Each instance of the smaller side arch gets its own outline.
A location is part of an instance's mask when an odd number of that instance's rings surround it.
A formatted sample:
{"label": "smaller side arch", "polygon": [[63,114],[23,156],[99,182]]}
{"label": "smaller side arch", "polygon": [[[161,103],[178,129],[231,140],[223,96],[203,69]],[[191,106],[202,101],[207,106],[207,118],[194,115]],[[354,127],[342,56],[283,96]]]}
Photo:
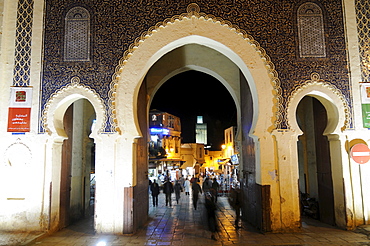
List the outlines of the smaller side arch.
{"label": "smaller side arch", "polygon": [[63,123],[63,117],[65,112],[70,105],[75,101],[83,98],[88,100],[92,105],[95,111],[96,115],[96,126],[91,134],[94,139],[99,133],[103,131],[105,125],[106,119],[106,112],[104,104],[101,98],[95,91],[88,87],[79,83],[79,77],[75,77],[71,79],[71,84],[60,89],[53,94],[47,103],[43,112],[43,116],[42,121],[44,128],[48,134],[57,136],[66,137],[64,130]]}
{"label": "smaller side arch", "polygon": [[287,103],[287,118],[288,128],[301,134],[301,131],[296,119],[296,112],[298,105],[304,96],[310,96],[315,98],[319,100],[324,106],[327,111],[328,115],[328,124],[323,134],[339,133],[350,127],[350,112],[348,104],[345,98],[341,92],[333,85],[321,79],[318,73],[311,73],[311,80],[306,81],[294,90],[289,99]]}
{"label": "smaller side arch", "polygon": [[[298,142],[298,135],[302,135],[303,133],[298,124],[296,114],[298,105],[306,95],[318,100],[326,110],[327,118],[326,128],[320,134],[327,136],[328,145],[323,144],[317,148],[328,151],[323,156],[326,161],[318,163],[321,170],[311,169],[312,185],[315,189],[319,200],[327,196],[328,200],[322,202],[326,206],[318,206],[324,208],[321,214],[326,214],[322,221],[335,224],[340,227],[346,228],[347,220],[347,216],[344,179],[348,159],[345,148],[345,130],[350,128],[351,122],[351,117],[348,102],[340,90],[330,83],[321,79],[318,73],[311,73],[311,80],[306,81],[294,90],[289,99],[287,105],[287,120],[288,126],[292,132],[296,132],[294,140]],[[292,158],[296,160],[292,166],[299,164],[298,155],[298,149],[292,152]],[[327,213],[328,209],[335,212],[331,215]],[[311,156],[311,160],[317,163],[317,159]],[[315,183],[317,180],[325,182]],[[321,189],[321,197],[319,193]],[[315,149],[316,144],[313,144]],[[322,165],[325,164],[329,163],[329,165]],[[320,174],[320,176],[314,176]]]}

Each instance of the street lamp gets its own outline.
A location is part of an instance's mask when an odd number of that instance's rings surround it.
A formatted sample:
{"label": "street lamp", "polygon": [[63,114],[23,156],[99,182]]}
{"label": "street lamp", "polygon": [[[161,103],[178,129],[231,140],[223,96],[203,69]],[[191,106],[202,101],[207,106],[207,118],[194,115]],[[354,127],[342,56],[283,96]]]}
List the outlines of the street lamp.
{"label": "street lamp", "polygon": [[222,149],[222,158],[225,158],[225,153],[226,145],[224,144],[223,143],[221,147]]}

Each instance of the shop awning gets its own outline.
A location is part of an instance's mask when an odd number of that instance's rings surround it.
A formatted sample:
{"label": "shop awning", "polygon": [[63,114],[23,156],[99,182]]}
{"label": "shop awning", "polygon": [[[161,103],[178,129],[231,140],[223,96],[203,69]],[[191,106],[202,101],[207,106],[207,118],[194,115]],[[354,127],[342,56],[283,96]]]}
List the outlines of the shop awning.
{"label": "shop awning", "polygon": [[183,169],[190,167],[193,168],[195,164],[196,164],[198,163],[188,162],[184,162],[181,166],[182,170]]}
{"label": "shop awning", "polygon": [[231,165],[230,158],[227,158],[223,159],[219,159],[218,162],[219,165]]}

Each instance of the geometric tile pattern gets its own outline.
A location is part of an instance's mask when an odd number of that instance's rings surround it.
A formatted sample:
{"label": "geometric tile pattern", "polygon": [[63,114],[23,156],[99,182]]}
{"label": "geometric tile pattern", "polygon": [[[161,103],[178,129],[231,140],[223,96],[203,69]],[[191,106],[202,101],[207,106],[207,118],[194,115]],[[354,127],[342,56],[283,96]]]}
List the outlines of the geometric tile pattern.
{"label": "geometric tile pattern", "polygon": [[[274,121],[275,128],[280,129],[283,122],[284,110],[281,103],[282,101],[280,83],[277,73],[274,69],[274,64],[272,63],[270,58],[265,51],[255,39],[251,35],[247,34],[244,30],[240,30],[238,26],[234,25],[230,22],[226,21],[221,18],[216,18],[212,15],[208,15],[202,12],[197,4],[193,3],[188,5],[187,12],[180,15],[176,15],[171,18],[166,19],[163,23],[158,23],[153,27],[149,28],[149,30],[141,34],[141,39],[137,38],[134,43],[130,45],[130,49],[126,50],[120,62],[119,66],[116,67],[116,71],[120,71],[126,61],[142,42],[151,37],[153,33],[157,33],[158,27],[165,28],[170,23],[174,23],[181,21],[185,18],[196,18],[202,20],[212,21],[218,25],[225,26],[234,31],[239,35],[243,37],[243,39],[247,45],[251,45],[258,53],[260,57],[264,62],[264,64],[270,76],[270,82],[273,86],[274,101],[275,123]],[[121,75],[117,72],[112,76],[113,80],[111,86],[112,90],[110,94],[115,94],[118,83],[118,79]],[[116,99],[114,97],[108,105],[113,106],[109,110],[109,115],[112,115],[115,119],[115,115],[111,113],[116,111],[115,107],[116,103],[112,100]],[[116,127],[115,122],[111,122],[111,125]]]}
{"label": "geometric tile pattern", "polygon": [[370,83],[370,1],[366,0],[355,0],[356,8],[357,24],[359,47],[361,65],[362,82]]}
{"label": "geometric tile pattern", "polygon": [[299,7],[298,11],[298,25],[299,33],[298,31],[299,43],[300,57],[326,57],[325,48],[325,44],[324,31],[322,11],[319,6],[313,3],[304,3]]}
{"label": "geometric tile pattern", "polygon": [[67,61],[89,61],[90,47],[89,43],[90,41],[90,16],[87,10],[81,7],[75,7],[68,11],[65,20],[65,35],[64,39],[65,43],[64,60]]}
{"label": "geometric tile pattern", "polygon": [[13,86],[29,86],[30,82],[30,75],[31,53],[32,27],[33,21],[33,0],[19,0],[18,4],[17,13],[16,31],[15,52],[15,58],[13,72]]}
{"label": "geometric tile pattern", "polygon": [[[105,108],[110,108],[109,100],[113,97],[110,87],[115,70],[124,55],[142,35],[155,27],[157,23],[163,24],[166,20],[187,12],[187,8],[194,0],[141,1],[133,0],[122,1],[118,0],[80,0],[49,0],[45,2],[46,7],[45,26],[44,65],[42,75],[41,102],[40,109],[42,113],[47,102],[55,91],[69,84],[72,77],[78,76],[82,84],[87,86],[98,93],[105,104]],[[297,11],[302,2],[294,0],[275,1],[263,0],[241,0],[229,1],[207,0],[196,0],[203,13],[215,20],[219,18],[246,32],[256,40],[269,58],[278,76],[281,89],[281,99],[280,106],[285,107],[287,100],[299,85],[310,77],[311,73],[318,73],[321,79],[331,84],[340,90],[348,103],[349,107],[352,111],[352,96],[349,82],[342,0],[316,1],[321,10],[325,36],[325,57],[300,57],[297,21]],[[82,5],[90,14],[90,36],[91,40],[90,57],[89,62],[64,61],[63,51],[64,47],[65,23],[66,10]],[[112,116],[107,112],[107,122],[105,132],[111,132],[115,131],[112,121]],[[280,128],[287,129],[286,121],[282,121]],[[39,131],[43,132],[42,123]]]}

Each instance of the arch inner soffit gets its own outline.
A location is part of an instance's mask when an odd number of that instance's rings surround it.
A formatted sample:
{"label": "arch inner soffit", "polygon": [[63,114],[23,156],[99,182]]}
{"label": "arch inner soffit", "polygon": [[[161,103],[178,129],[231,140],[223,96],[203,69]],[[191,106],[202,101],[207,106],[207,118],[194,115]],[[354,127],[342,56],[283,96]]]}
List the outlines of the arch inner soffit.
{"label": "arch inner soffit", "polygon": [[[234,102],[238,102],[239,101],[237,96],[235,92],[231,87],[227,81],[221,76],[213,70],[211,70],[207,68],[195,65],[187,65],[173,71],[169,73],[159,81],[159,82],[153,90],[150,96],[150,98],[149,105],[150,105],[156,93],[160,88],[163,84],[171,78],[179,74],[184,72],[193,70],[194,71],[198,71],[209,75],[213,77],[221,83],[223,84],[234,100]],[[239,105],[234,105],[238,108],[240,108]]]}
{"label": "arch inner soffit", "polygon": [[181,46],[185,49],[180,48],[170,51],[159,59],[150,69],[147,74],[147,91],[149,95],[149,102],[148,106],[150,105],[156,93],[163,84],[171,78],[186,71],[198,71],[210,75],[222,84],[223,84],[234,100],[238,115],[240,115],[240,98],[237,92],[240,90],[239,77],[239,68],[231,61],[227,57],[212,49],[207,48],[201,45],[195,44],[197,45],[187,45]]}

